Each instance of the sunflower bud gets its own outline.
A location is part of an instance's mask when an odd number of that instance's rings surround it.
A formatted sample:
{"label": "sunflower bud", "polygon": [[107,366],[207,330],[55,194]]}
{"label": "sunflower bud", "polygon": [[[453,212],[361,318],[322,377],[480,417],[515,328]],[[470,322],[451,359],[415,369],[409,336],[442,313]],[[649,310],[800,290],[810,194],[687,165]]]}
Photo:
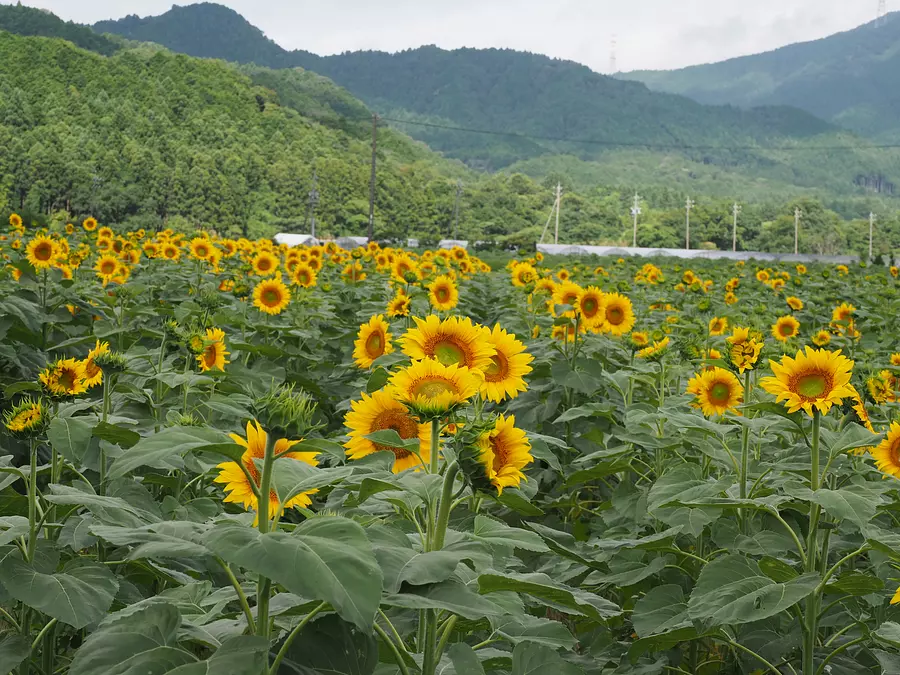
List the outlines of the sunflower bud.
{"label": "sunflower bud", "polygon": [[94,364],[100,368],[104,373],[110,375],[124,372],[127,368],[127,361],[125,356],[119,352],[113,351],[102,353],[93,358]]}
{"label": "sunflower bud", "polygon": [[317,405],[310,395],[302,390],[295,390],[294,384],[277,386],[255,402],[254,409],[257,418],[262,426],[279,438],[299,438],[309,433],[314,427],[313,419],[316,411]]}
{"label": "sunflower bud", "polygon": [[4,414],[3,421],[5,428],[14,435],[23,438],[32,438],[42,435],[48,426],[50,419],[50,412],[41,399],[36,400],[25,398]]}
{"label": "sunflower bud", "polygon": [[474,492],[497,493],[490,480],[482,457],[482,439],[494,429],[495,421],[492,417],[480,422],[475,423],[467,422],[463,427],[458,425],[458,430],[450,443],[456,455],[464,479]]}
{"label": "sunflower bud", "polygon": [[403,276],[404,281],[408,284],[416,284],[419,280],[418,275],[414,272],[408,270]]}
{"label": "sunflower bud", "polygon": [[206,427],[206,423],[201,419],[196,417],[191,413],[184,413],[174,410],[170,410],[167,415],[166,422],[168,426]]}

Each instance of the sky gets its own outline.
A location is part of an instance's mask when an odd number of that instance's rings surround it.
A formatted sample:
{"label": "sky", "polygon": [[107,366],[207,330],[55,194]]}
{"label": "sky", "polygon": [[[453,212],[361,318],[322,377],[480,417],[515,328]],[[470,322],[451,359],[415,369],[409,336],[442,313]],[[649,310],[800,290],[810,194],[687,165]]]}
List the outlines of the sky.
{"label": "sky", "polygon": [[[609,73],[612,39],[616,39],[617,70],[671,69],[765,51],[796,42],[819,38],[874,20],[879,0],[380,0],[220,0],[237,11],[285,49],[303,49],[323,55],[365,49],[396,51],[432,43],[447,49],[502,47],[530,51],[583,63],[598,72]],[[160,14],[171,8],[172,0],[25,0],[25,4],[43,7],[65,19],[85,23],[132,14],[143,16]],[[888,10],[900,9],[900,0],[887,0]]]}

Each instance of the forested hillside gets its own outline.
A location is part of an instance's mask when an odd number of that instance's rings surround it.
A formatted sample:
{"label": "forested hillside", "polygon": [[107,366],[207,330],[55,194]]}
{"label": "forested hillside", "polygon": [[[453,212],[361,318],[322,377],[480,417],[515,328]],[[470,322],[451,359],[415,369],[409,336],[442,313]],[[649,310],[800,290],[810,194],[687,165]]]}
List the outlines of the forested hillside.
{"label": "forested hillside", "polygon": [[896,93],[900,84],[900,13],[895,12],[878,21],[822,39],[788,46],[769,52],[671,71],[638,71],[617,75],[623,79],[641,81],[657,91],[683,94],[703,103],[747,106],[770,105],[792,105],[859,133],[895,139],[900,138],[900,102]]}

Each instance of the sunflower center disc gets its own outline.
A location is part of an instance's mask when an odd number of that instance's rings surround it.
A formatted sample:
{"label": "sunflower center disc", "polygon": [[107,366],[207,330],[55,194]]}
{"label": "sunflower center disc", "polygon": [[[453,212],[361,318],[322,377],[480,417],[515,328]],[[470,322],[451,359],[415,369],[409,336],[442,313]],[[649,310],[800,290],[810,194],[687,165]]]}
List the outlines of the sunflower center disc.
{"label": "sunflower center disc", "polygon": [[593,316],[596,312],[598,308],[597,302],[593,298],[589,298],[584,301],[582,309],[583,309],[583,313],[587,316]]}
{"label": "sunflower center disc", "polygon": [[430,399],[437,397],[444,393],[454,393],[454,388],[448,382],[441,380],[426,380],[416,385],[413,390],[414,395],[419,396],[423,396]]}
{"label": "sunflower center disc", "polygon": [[710,398],[713,403],[721,405],[729,401],[731,390],[727,383],[719,382],[714,384],[710,391]]}
{"label": "sunflower center disc", "polygon": [[617,325],[623,322],[624,318],[624,314],[621,308],[614,307],[607,310],[607,321],[613,325]]}
{"label": "sunflower center disc", "polygon": [[381,333],[374,333],[366,340],[366,350],[370,355],[374,354],[381,355],[383,351],[383,343]]}
{"label": "sunflower center disc", "polygon": [[505,357],[499,354],[496,354],[491,357],[491,362],[483,370],[486,380],[493,382],[502,379],[505,375],[508,369],[508,363]]}
{"label": "sunflower center disc", "polygon": [[451,342],[445,341],[440,341],[435,344],[434,349],[434,355],[437,360],[444,365],[450,365],[457,364],[466,365],[465,353],[459,346]]}
{"label": "sunflower center disc", "polygon": [[60,375],[58,379],[59,384],[66,390],[70,390],[74,389],[75,383],[75,376],[73,372],[69,370],[63,370]]}
{"label": "sunflower center disc", "polygon": [[815,398],[824,394],[827,388],[827,383],[824,375],[817,373],[812,373],[801,376],[797,381],[797,391],[807,398]]}
{"label": "sunflower center disc", "polygon": [[280,301],[280,294],[275,290],[266,290],[262,295],[262,299],[264,303],[269,306],[277,305]]}

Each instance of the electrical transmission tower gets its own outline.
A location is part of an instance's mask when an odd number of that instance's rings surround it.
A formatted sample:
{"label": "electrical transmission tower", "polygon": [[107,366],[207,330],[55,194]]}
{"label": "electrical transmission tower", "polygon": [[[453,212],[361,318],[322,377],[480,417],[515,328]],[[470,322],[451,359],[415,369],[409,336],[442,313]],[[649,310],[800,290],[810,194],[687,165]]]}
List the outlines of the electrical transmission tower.
{"label": "electrical transmission tower", "polygon": [[617,61],[617,37],[614,33],[611,38],[610,56],[609,63],[609,71],[611,75],[618,72]]}
{"label": "electrical transmission tower", "polygon": [[883,25],[884,21],[887,14],[887,0],[879,0],[876,21],[876,25]]}

